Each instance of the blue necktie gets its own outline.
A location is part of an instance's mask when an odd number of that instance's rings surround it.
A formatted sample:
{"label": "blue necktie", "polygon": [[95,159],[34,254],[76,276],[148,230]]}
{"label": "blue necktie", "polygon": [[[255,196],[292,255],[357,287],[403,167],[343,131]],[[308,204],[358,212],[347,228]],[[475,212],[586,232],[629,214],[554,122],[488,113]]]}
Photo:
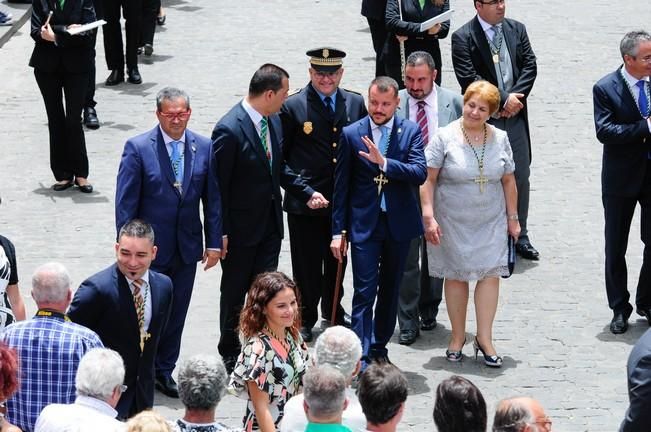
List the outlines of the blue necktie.
{"label": "blue necktie", "polygon": [[170,158],[176,182],[180,186],[183,181],[183,173],[184,169],[183,162],[183,156],[180,151],[180,145],[183,144],[179,141],[172,141],[171,144],[172,148],[172,152]]}
{"label": "blue necktie", "polygon": [[636,84],[639,88],[638,104],[643,117],[649,117],[649,103],[645,89],[646,81],[644,80],[639,80]]}
{"label": "blue necktie", "polygon": [[[380,127],[381,134],[380,143],[378,147],[381,153],[386,157],[386,155],[389,143],[389,128],[385,126]],[[382,191],[380,204],[382,211],[386,212],[386,208],[385,195]]]}
{"label": "blue necktie", "polygon": [[326,106],[331,117],[333,117],[335,113],[334,110],[332,102],[333,102],[331,97],[330,96],[326,96],[323,100]]}

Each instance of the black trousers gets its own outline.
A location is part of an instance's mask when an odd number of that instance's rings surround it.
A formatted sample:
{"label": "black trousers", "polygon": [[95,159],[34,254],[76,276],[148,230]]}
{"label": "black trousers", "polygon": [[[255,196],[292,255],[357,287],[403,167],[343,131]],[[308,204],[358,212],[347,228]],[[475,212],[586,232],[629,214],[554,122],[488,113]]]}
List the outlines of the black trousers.
{"label": "black trousers", "polygon": [[632,307],[629,303],[630,294],[627,288],[627,275],[626,254],[631,223],[637,202],[641,208],[641,239],[644,245],[643,260],[638,282],[635,303],[637,307],[647,309],[651,307],[651,168],[651,162],[647,162],[648,166],[644,182],[646,186],[636,197],[626,197],[607,195],[602,196],[605,224],[605,281],[609,306],[615,313],[621,313],[630,314]]}
{"label": "black trousers", "polygon": [[[293,276],[301,294],[302,317],[303,327],[312,328],[318,320],[318,305],[321,300],[321,316],[327,320],[331,319],[338,262],[330,250],[332,221],[330,216],[310,216],[287,214],[290,237],[290,244]],[[343,320],[344,310],[340,303],[343,296],[343,285],[337,300],[336,322],[340,324]],[[346,260],[344,260],[342,278],[346,268]]]}
{"label": "black trousers", "polygon": [[265,235],[259,243],[253,246],[241,246],[236,243],[229,242],[227,258],[221,261],[222,273],[220,288],[220,339],[218,345],[218,351],[222,357],[236,357],[240,352],[241,348],[237,331],[240,313],[244,303],[246,295],[253,281],[257,275],[264,272],[277,270],[282,238],[276,227],[273,205],[271,207],[270,214],[266,221],[267,225]]}
{"label": "black trousers", "polygon": [[91,53],[89,69],[88,83],[85,98],[84,107],[90,107],[94,108],[96,105],[96,101],[94,100],[96,83],[96,48],[97,30],[92,30],[91,42],[92,46]]}
{"label": "black trousers", "polygon": [[141,29],[142,27],[141,35],[140,46],[147,44],[153,45],[154,37],[156,26],[156,20],[161,4],[161,0],[142,0],[142,22]]}
{"label": "black trousers", "polygon": [[376,54],[376,60],[375,77],[380,76],[385,74],[385,68],[382,59],[382,52],[387,37],[387,33],[384,20],[367,17],[368,24],[370,29],[372,40],[374,50]]}
{"label": "black trousers", "polygon": [[[137,59],[137,49],[140,41],[142,20],[142,0],[103,0],[103,10],[107,24],[103,26],[105,56],[107,64],[108,70],[123,70],[125,63],[125,53],[126,55],[126,64],[128,68],[136,68],[138,64]],[[125,19],[126,53],[123,49],[123,42],[120,21],[121,13]]]}
{"label": "black trousers", "polygon": [[46,72],[35,68],[34,74],[45,104],[48,121],[50,152],[50,165],[56,181],[70,180],[74,177],[88,177],[89,167],[83,130],[81,120],[81,115],[85,100],[88,83],[88,72],[74,74],[61,70],[54,72]]}

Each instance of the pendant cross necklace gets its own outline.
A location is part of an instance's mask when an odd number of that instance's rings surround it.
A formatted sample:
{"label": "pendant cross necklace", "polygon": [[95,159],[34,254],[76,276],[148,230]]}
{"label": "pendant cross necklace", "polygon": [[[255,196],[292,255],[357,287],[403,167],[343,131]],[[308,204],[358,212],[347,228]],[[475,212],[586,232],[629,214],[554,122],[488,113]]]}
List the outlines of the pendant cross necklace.
{"label": "pendant cross necklace", "polygon": [[483,174],[484,160],[485,151],[487,139],[487,128],[485,123],[483,127],[484,134],[482,148],[480,157],[475,149],[472,144],[470,139],[465,130],[462,121],[459,123],[463,135],[468,144],[473,152],[478,163],[479,169],[479,176],[474,178],[474,183],[479,184],[480,193],[483,193],[485,189],[485,186],[488,182],[488,178]]}

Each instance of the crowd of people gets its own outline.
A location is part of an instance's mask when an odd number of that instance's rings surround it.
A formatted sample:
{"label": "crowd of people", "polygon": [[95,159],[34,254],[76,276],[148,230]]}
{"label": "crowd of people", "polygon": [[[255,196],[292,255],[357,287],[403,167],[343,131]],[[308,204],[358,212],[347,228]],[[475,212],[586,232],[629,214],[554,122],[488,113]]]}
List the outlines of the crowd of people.
{"label": "crowd of people", "polygon": [[[399,321],[399,344],[412,345],[422,331],[433,331],[444,294],[452,330],[444,358],[454,363],[465,359],[467,305],[473,280],[477,329],[472,341],[475,357],[488,367],[502,368],[503,360],[493,342],[493,323],[497,315],[500,278],[512,276],[515,256],[536,261],[541,256],[529,239],[528,215],[531,148],[526,102],[537,75],[536,60],[524,24],[506,17],[506,0],[474,1],[476,16],[451,34],[452,65],[463,94],[440,87],[442,59],[438,40],[450,34],[449,19],[423,29],[423,22],[450,9],[449,0],[363,1],[377,55],[375,75],[366,97],[340,87],[346,53],[330,46],[309,50],[309,84],[289,96],[289,73],[277,64],[265,63],[253,73],[246,96],[217,122],[209,139],[187,128],[193,110],[186,91],[166,86],[155,96],[157,126],[126,141],[117,174],[115,206],[116,262],[85,280],[74,293],[66,268],[51,262],[35,270],[31,293],[39,311],[29,320],[19,292],[14,244],[0,235],[0,316],[1,400],[7,399],[5,430],[65,431],[69,424],[90,424],[102,430],[201,431],[230,430],[215,420],[217,406],[225,391],[246,400],[241,428],[247,431],[397,430],[408,394],[406,376],[390,361],[388,344]],[[125,63],[130,84],[141,84],[137,55],[152,55],[154,22],[164,23],[160,2],[62,0],[53,5],[34,0],[31,33],[35,46],[30,62],[46,106],[50,139],[50,159],[57,193],[76,185],[81,192],[93,193],[81,119],[91,128],[99,125],[95,110],[88,111],[89,87],[94,88],[94,32],[75,33],[75,27],[105,17],[104,40],[110,86],[123,82]],[[626,286],[625,246],[635,203],[649,204],[650,105],[651,35],[642,31],[627,33],[620,44],[624,66],[594,85],[596,137],[604,144],[603,201],[606,218],[606,285],[613,314],[610,331],[623,334],[632,311]],[[196,356],[179,365],[181,342],[199,260],[206,270],[221,264],[218,358]],[[432,418],[439,431],[486,431],[486,403],[478,388],[464,377],[452,376],[438,385]],[[538,402],[526,397],[499,402],[492,431],[551,431],[551,422]],[[645,419],[646,381],[647,338],[641,339],[629,362],[630,406],[621,430],[632,430]],[[172,425],[153,412],[154,389],[183,402],[186,414]],[[648,268],[644,262],[636,299],[637,312],[651,321]],[[284,227],[283,210],[287,213],[293,278],[277,271]],[[353,282],[350,314],[342,303],[349,248]],[[308,351],[319,316],[331,324]],[[620,187],[622,171],[639,179],[636,189]],[[126,23],[126,63],[119,21],[122,8]],[[648,233],[648,211],[642,211],[643,241]]]}

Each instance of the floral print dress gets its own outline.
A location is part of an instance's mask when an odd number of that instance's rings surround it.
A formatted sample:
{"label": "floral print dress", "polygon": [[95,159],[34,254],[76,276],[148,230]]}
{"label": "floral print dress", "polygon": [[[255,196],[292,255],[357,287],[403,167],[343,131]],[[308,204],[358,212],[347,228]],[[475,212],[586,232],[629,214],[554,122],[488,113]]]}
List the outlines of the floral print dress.
{"label": "floral print dress", "polygon": [[297,341],[288,333],[288,339],[290,350],[286,358],[282,354],[284,350],[279,342],[265,334],[261,332],[249,338],[243,346],[230,380],[229,387],[229,392],[239,397],[247,400],[246,412],[243,421],[245,431],[259,430],[254,407],[247,390],[247,381],[253,381],[260,390],[268,394],[269,398],[269,410],[277,428],[282,418],[284,406],[288,399],[299,392],[302,385],[302,379],[307,367],[308,352],[305,344],[300,337]]}

